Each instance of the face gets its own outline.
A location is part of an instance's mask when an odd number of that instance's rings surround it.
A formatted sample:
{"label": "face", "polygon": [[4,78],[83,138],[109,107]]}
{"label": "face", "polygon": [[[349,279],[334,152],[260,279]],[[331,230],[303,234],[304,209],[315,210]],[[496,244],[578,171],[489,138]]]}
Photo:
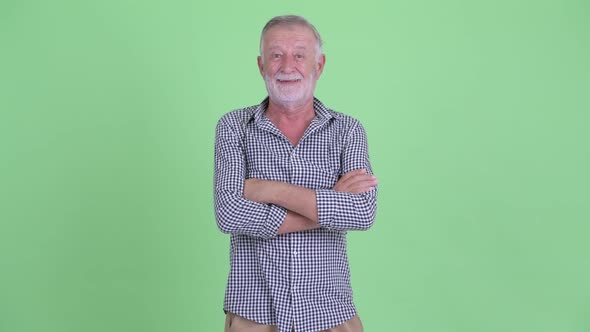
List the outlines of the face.
{"label": "face", "polygon": [[271,101],[283,106],[300,106],[313,100],[313,94],[317,80],[322,72],[326,57],[317,53],[316,40],[312,31],[304,26],[294,25],[292,26],[276,26],[267,31],[263,37],[262,50],[262,55],[258,57],[258,65],[265,82],[268,93]]}

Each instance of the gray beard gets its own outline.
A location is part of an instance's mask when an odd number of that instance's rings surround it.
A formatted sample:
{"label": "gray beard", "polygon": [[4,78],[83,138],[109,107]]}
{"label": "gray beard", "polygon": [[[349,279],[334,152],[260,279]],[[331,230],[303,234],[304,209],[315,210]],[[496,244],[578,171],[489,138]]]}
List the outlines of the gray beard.
{"label": "gray beard", "polygon": [[314,76],[315,76],[312,72],[309,77],[305,79],[301,82],[304,82],[303,86],[298,89],[295,93],[291,92],[287,94],[282,93],[276,83],[276,79],[270,77],[266,75],[264,77],[266,87],[269,97],[274,103],[285,106],[292,106],[306,103],[308,99],[313,97],[313,91],[309,97],[307,94],[309,90],[309,84],[313,84]]}

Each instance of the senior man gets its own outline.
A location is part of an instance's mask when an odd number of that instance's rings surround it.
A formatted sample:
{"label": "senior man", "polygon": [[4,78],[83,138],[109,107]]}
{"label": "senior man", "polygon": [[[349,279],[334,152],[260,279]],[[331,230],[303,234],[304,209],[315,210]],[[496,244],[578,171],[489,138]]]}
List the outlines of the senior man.
{"label": "senior man", "polygon": [[224,304],[226,332],[268,331],[291,332],[345,331],[358,332],[364,330],[353,302],[346,245],[346,231],[365,230],[372,226],[376,211],[376,179],[371,170],[368,156],[366,134],[361,124],[352,117],[331,110],[314,97],[315,85],[323,71],[325,62],[320,35],[313,25],[301,16],[280,16],[271,19],[262,30],[258,65],[269,95],[258,105],[229,112],[220,119],[216,127],[214,192],[216,221],[222,232],[231,234],[230,247],[230,269]]}

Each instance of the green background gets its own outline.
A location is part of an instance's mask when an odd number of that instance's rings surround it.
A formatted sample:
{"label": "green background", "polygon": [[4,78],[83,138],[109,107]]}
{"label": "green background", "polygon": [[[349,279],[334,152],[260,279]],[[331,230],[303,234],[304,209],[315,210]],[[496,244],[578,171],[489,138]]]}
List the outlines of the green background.
{"label": "green background", "polygon": [[214,128],[218,118],[229,110],[259,103],[266,95],[256,64],[260,29],[271,16],[288,13],[303,14],[322,32],[328,62],[315,95],[335,110],[356,116],[367,128],[372,165],[380,181],[378,217],[371,231],[349,233],[349,249],[356,303],[367,331],[504,331],[590,331],[590,176],[589,135],[590,87],[590,4],[587,0],[405,1],[242,1],[134,0],[80,1],[0,0],[0,332],[158,332],[223,331],[222,301],[228,269],[229,237],[218,231],[213,217],[212,186]]}

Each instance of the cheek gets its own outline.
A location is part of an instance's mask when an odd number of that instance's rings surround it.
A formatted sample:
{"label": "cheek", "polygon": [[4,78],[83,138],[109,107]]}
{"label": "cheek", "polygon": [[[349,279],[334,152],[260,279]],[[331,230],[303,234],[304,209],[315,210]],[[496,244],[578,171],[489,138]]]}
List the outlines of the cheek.
{"label": "cheek", "polygon": [[271,63],[267,68],[267,74],[271,76],[273,76],[277,73],[281,66],[275,63]]}
{"label": "cheek", "polygon": [[314,63],[308,63],[306,64],[305,65],[304,72],[308,75],[313,74],[317,73],[315,72],[317,71]]}

